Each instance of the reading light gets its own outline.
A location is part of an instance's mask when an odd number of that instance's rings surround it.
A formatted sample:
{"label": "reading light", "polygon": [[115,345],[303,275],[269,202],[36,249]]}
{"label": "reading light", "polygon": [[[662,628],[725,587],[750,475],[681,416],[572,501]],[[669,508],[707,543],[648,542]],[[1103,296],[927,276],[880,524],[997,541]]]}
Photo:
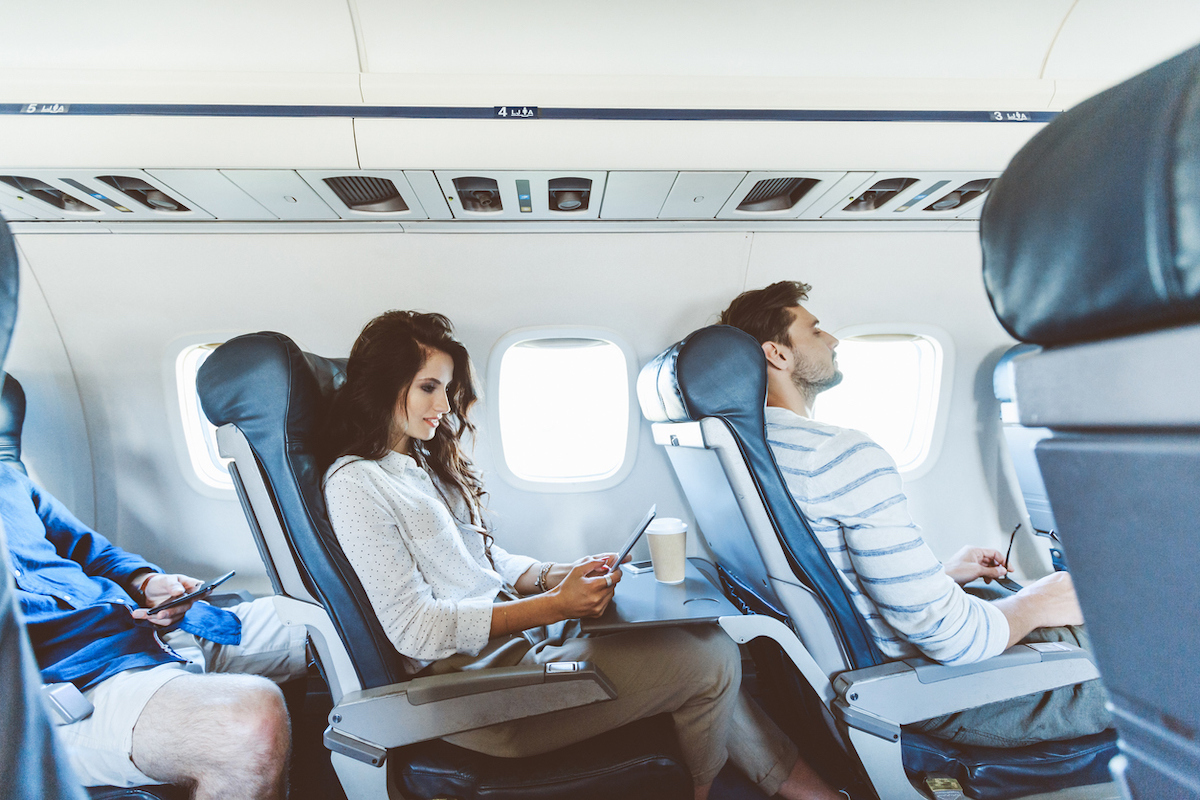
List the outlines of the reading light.
{"label": "reading light", "polygon": [[557,199],[557,206],[559,210],[567,211],[580,209],[582,202],[582,196],[580,192],[572,191],[560,192],[556,195]]}
{"label": "reading light", "polygon": [[461,202],[464,211],[479,213],[495,213],[502,212],[503,206],[497,181],[491,178],[475,177],[462,177],[453,179],[454,186]]}
{"label": "reading light", "polygon": [[931,210],[944,210],[953,209],[962,203],[962,194],[958,191],[952,191],[934,203],[930,206]]}
{"label": "reading light", "polygon": [[589,200],[592,183],[590,179],[573,177],[551,179],[548,183],[548,203],[550,210],[564,212],[582,211],[587,209]]}

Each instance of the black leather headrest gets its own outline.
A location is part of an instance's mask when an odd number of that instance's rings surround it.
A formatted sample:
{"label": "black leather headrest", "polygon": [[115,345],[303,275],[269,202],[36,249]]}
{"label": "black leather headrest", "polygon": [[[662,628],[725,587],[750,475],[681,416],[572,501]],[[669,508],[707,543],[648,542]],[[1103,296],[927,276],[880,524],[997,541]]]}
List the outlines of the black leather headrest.
{"label": "black leather headrest", "polygon": [[706,416],[749,415],[744,423],[762,428],[766,388],[765,356],[760,346],[752,336],[732,326],[711,326],[696,331],[659,355],[643,368],[637,382],[638,397],[644,414],[651,422],[677,422],[700,419]]}
{"label": "black leather headrest", "polygon": [[1098,339],[1200,321],[1200,45],[1069,110],[1040,132],[1017,154],[989,194],[981,222],[985,283],[999,321],[1017,339],[1047,345]]}
{"label": "black leather headrest", "polygon": [[697,330],[646,364],[639,375],[637,389],[642,412],[651,422],[674,422],[697,421],[706,417],[720,418],[731,429],[794,571],[821,598],[832,619],[855,669],[884,662],[866,623],[856,609],[843,581],[793,499],[765,439],[765,405],[767,393],[766,358],[755,338],[735,327],[719,325]]}
{"label": "black leather headrest", "polygon": [[15,377],[0,372],[0,378],[3,382],[3,388],[0,392],[0,462],[8,463],[23,472],[27,471],[21,461],[21,435],[26,409],[26,399],[23,389]]}
{"label": "black leather headrest", "polygon": [[3,365],[15,323],[17,309],[19,272],[18,260],[14,241],[6,221],[0,216],[0,368]]}
{"label": "black leather headrest", "polygon": [[283,522],[285,532],[299,563],[308,590],[322,601],[349,653],[364,688],[375,688],[408,678],[397,651],[384,634],[357,577],[341,549],[329,523],[321,485],[323,475],[315,455],[315,443],[332,393],[345,379],[345,359],[328,359],[302,352],[288,337],[271,331],[240,336],[223,344],[206,359],[197,375],[197,388],[205,414],[214,425],[234,424],[242,431],[254,452]]}

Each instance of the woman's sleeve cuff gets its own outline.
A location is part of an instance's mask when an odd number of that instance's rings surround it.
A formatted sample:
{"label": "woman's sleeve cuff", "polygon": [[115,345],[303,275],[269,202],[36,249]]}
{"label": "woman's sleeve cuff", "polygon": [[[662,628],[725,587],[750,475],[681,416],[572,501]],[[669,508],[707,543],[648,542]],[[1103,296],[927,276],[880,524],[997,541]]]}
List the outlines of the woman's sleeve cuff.
{"label": "woman's sleeve cuff", "polygon": [[456,651],[473,655],[478,654],[488,642],[490,635],[493,602],[492,598],[468,598],[457,603]]}

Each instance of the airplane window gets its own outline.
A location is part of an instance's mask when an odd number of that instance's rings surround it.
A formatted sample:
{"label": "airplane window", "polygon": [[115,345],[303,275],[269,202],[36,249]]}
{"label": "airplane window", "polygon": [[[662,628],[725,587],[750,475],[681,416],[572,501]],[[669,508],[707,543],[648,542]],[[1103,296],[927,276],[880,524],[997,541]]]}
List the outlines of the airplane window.
{"label": "airplane window", "polygon": [[624,465],[631,435],[629,365],[624,349],[614,341],[576,336],[524,336],[501,350],[495,396],[498,403],[498,421],[504,464],[518,480],[544,484],[575,484],[601,481],[618,475]]}
{"label": "airplane window", "polygon": [[894,458],[900,471],[912,471],[929,455],[936,417],[942,365],[942,348],[935,339],[913,334],[873,334],[844,338],[837,349],[837,360],[844,377],[839,385],[821,394],[814,407],[814,417],[821,421],[862,431],[870,436]]}
{"label": "airplane window", "polygon": [[176,358],[176,377],[179,402],[188,454],[193,468],[198,478],[206,485],[220,489],[233,489],[233,484],[227,466],[231,459],[222,458],[218,452],[216,437],[216,427],[211,424],[201,410],[196,388],[196,375],[202,363],[220,343],[194,345],[184,348]]}

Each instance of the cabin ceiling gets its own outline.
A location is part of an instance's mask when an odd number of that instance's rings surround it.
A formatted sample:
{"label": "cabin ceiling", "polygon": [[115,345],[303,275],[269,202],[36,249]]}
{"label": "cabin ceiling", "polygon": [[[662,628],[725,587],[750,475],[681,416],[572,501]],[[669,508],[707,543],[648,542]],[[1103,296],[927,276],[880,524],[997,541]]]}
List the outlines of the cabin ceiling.
{"label": "cabin ceiling", "polygon": [[[712,1],[616,2],[582,7],[545,2],[431,4],[388,0],[275,0],[168,4],[131,0],[119,14],[87,0],[63,0],[6,14],[6,46],[0,52],[0,212],[32,232],[81,226],[127,232],[146,224],[188,223],[198,230],[224,223],[335,223],[398,230],[527,222],[655,225],[930,224],[977,220],[984,194],[947,209],[942,197],[998,175],[1011,157],[1054,113],[1191,45],[1200,37],[1200,3],[1156,0],[1131,6],[1112,0],[999,0],[969,4],[937,0],[916,7],[874,0],[845,5],[806,0],[770,0],[751,6]],[[749,211],[738,207],[760,182],[812,181],[792,205]],[[355,207],[329,180],[386,187]],[[496,181],[494,204],[470,209],[480,189],[459,190],[462,180]],[[895,178],[908,182],[876,207],[848,211]],[[493,116],[505,103],[536,110],[538,119]],[[581,195],[559,206],[553,182]]]}

